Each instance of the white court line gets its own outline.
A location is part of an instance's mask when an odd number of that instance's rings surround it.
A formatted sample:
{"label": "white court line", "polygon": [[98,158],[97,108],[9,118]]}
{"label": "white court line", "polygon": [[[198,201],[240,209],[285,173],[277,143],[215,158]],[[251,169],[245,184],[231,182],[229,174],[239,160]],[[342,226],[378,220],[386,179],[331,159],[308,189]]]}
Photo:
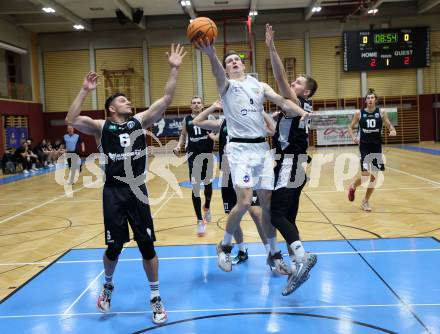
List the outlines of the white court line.
{"label": "white court line", "polygon": [[411,176],[418,179],[434,184],[438,186],[440,186],[440,182],[435,181],[427,178],[416,175],[411,173],[394,168],[390,167],[387,164],[386,168],[390,169],[397,172],[401,173],[405,175]]}
{"label": "white court line", "polygon": [[[375,304],[331,305],[305,306],[286,306],[288,307],[281,306],[255,308],[230,308],[208,309],[180,310],[167,310],[167,313],[196,313],[220,312],[243,311],[272,311],[312,309],[325,309],[358,308],[406,308],[407,306],[414,307],[436,307],[440,306],[440,303],[433,303],[427,304],[410,304],[406,305],[402,304]],[[52,317],[91,316],[98,315],[102,317],[103,313],[99,312],[86,312],[88,313],[54,314],[42,314],[20,315],[6,315],[0,316],[0,319],[22,318],[45,317]],[[105,313],[105,315],[129,314],[148,314],[152,311],[142,310],[137,311],[131,311],[111,312]]]}
{"label": "white court line", "polygon": [[[104,272],[104,270],[102,270],[90,283],[83,291],[75,300],[64,312],[64,314],[67,314],[73,307],[82,297],[90,288],[99,278]],[[153,219],[154,218],[156,214],[160,213],[159,212],[163,207],[170,199],[174,197],[175,193],[172,193],[170,197],[165,200],[163,204],[152,214]],[[99,261],[102,262],[102,261],[103,260]],[[123,251],[125,250],[124,248]]]}
{"label": "white court line", "polygon": [[[314,252],[314,254],[319,255],[331,255],[364,254],[387,253],[397,253],[420,252],[440,252],[440,248],[435,248],[433,249],[420,249],[398,250],[385,250],[363,251],[352,251],[330,252]],[[205,259],[215,259],[218,257],[213,255],[214,256],[204,256],[172,257],[160,257],[160,261],[167,260],[182,260]],[[97,259],[95,260],[74,260],[58,261],[53,264],[67,264],[90,263],[101,263],[103,259]],[[0,263],[0,266],[7,266],[30,265],[47,265],[53,262],[23,262],[21,263]],[[129,258],[127,259],[121,259],[117,262],[124,262],[141,261],[141,258]],[[249,254],[249,257],[266,257],[268,254]]]}
{"label": "white court line", "polygon": [[[433,187],[411,187],[391,188],[375,188],[375,191],[388,191],[407,190],[413,190],[432,189],[440,189],[440,185],[439,187],[431,186]],[[310,194],[319,193],[329,193],[346,192],[346,190],[345,189],[340,191],[338,190],[329,190],[313,191],[309,190],[314,188],[309,188],[311,189],[307,189],[306,193]],[[360,191],[364,190],[361,186],[359,189]]]}
{"label": "white court line", "polygon": [[[72,194],[86,188],[85,184],[84,186],[81,187],[70,192],[66,194],[66,193],[60,196],[58,196],[52,199],[42,203],[29,209],[27,209],[7,218],[0,221],[0,224],[4,223],[11,220],[24,214],[32,211],[46,205]],[[87,187],[97,182],[98,181],[96,181],[91,184],[88,184]]]}

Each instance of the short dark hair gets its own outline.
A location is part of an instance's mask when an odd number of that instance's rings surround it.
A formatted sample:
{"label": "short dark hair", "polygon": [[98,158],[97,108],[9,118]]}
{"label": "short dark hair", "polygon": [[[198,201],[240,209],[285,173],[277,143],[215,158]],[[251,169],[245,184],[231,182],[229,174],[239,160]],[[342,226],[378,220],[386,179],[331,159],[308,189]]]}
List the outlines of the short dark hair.
{"label": "short dark hair", "polygon": [[109,108],[111,104],[114,100],[115,99],[120,96],[122,96],[126,97],[126,95],[122,93],[116,93],[112,95],[106,99],[105,106],[105,110],[108,111],[109,111]]}
{"label": "short dark hair", "polygon": [[229,57],[231,55],[237,55],[241,58],[239,53],[233,50],[230,50],[224,55],[223,60],[223,67],[226,68],[226,64],[225,62],[227,57]]}
{"label": "short dark hair", "polygon": [[315,79],[313,79],[310,75],[302,74],[301,73],[300,77],[304,77],[306,80],[306,87],[310,92],[308,96],[308,98],[311,98],[316,92],[318,88],[318,85]]}
{"label": "short dark hair", "polygon": [[193,100],[196,99],[200,99],[203,105],[203,101],[202,97],[198,96],[193,96],[191,99],[191,104]]}
{"label": "short dark hair", "polygon": [[369,88],[365,97],[367,97],[369,95],[374,95],[377,100],[378,98],[378,96],[373,88]]}

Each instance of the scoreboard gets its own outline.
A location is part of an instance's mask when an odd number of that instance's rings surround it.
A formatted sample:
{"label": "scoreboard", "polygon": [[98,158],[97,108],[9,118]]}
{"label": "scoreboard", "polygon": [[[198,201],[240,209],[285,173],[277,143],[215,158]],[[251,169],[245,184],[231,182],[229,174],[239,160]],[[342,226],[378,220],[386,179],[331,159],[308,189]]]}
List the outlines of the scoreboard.
{"label": "scoreboard", "polygon": [[430,65],[430,55],[429,32],[427,27],[417,27],[413,28],[404,28],[373,30],[355,31],[345,31],[343,34],[343,65],[344,71],[363,71],[387,69],[412,68],[426,67]]}

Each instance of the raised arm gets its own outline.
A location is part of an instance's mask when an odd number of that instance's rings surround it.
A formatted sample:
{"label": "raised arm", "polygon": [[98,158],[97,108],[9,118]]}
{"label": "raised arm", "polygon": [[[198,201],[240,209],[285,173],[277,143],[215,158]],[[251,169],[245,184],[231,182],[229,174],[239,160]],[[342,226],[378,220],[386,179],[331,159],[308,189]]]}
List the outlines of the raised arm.
{"label": "raised arm", "polygon": [[173,152],[177,155],[180,152],[182,147],[186,141],[187,137],[187,132],[185,118],[182,121],[182,129],[181,134],[180,134],[178,143],[174,149],[173,148]]}
{"label": "raised arm", "polygon": [[277,105],[289,116],[293,117],[298,116],[305,117],[307,114],[302,108],[293,102],[289,99],[286,99],[276,93],[269,85],[265,83],[261,83],[264,90],[265,98],[269,100]]}
{"label": "raised arm", "polygon": [[105,121],[103,120],[95,120],[90,117],[80,115],[82,105],[87,96],[89,92],[95,90],[97,85],[98,75],[93,72],[89,72],[85,78],[80,91],[74,100],[70,107],[67,115],[65,119],[66,123],[71,126],[80,131],[86,134],[94,135],[96,139],[100,137],[102,127]]}
{"label": "raised arm", "polygon": [[229,84],[224,68],[217,56],[214,44],[214,42],[211,45],[206,37],[205,41],[199,41],[194,43],[194,46],[202,52],[206,54],[211,64],[212,72],[216,79],[216,83],[218,91],[221,96],[227,91]]}
{"label": "raised arm", "polygon": [[287,78],[282,62],[277,52],[274,42],[274,32],[271,25],[266,24],[266,44],[268,48],[270,56],[273,73],[277,83],[280,90],[281,95],[286,98],[290,99],[297,104],[299,104],[298,98],[294,92],[290,87]]}
{"label": "raised arm", "polygon": [[135,116],[141,123],[143,128],[145,129],[149,127],[160,119],[163,115],[163,114],[170,105],[175,92],[176,85],[178,73],[178,70],[181,64],[184,57],[187,53],[179,44],[175,47],[173,43],[171,46],[170,53],[166,52],[167,57],[171,68],[169,77],[165,87],[165,91],[163,96],[152,104],[148,109],[142,112],[135,115]]}
{"label": "raised arm", "polygon": [[359,144],[359,140],[354,134],[353,129],[358,125],[360,118],[360,111],[356,111],[354,114],[354,115],[351,122],[348,127],[348,132],[352,139],[355,144]]}
{"label": "raised arm", "polygon": [[396,136],[396,130],[390,121],[387,114],[386,110],[382,109],[380,110],[381,116],[382,118],[385,123],[385,124],[390,131],[389,134],[389,136]]}
{"label": "raised arm", "polygon": [[212,105],[200,113],[193,121],[194,125],[195,125],[206,130],[218,132],[220,128],[221,124],[221,120],[213,119],[208,119],[211,114],[216,111],[222,109],[222,106],[220,101],[215,101]]}
{"label": "raised arm", "polygon": [[276,129],[276,125],[274,121],[272,116],[265,112],[263,112],[263,116],[265,123],[267,134],[269,136],[273,136],[275,133]]}

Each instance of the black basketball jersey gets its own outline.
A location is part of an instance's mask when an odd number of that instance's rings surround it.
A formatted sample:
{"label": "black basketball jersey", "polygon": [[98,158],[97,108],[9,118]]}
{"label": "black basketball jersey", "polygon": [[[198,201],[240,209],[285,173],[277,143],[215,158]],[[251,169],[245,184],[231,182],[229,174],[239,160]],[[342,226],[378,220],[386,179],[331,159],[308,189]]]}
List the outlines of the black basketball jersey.
{"label": "black basketball jersey", "polygon": [[[276,153],[281,154],[302,154],[306,153],[308,146],[308,128],[310,120],[302,121],[300,116],[290,117],[281,113],[278,120],[275,134],[273,138],[273,142],[276,149]],[[311,102],[301,97],[298,97],[299,105],[307,112],[312,112],[312,107]]]}
{"label": "black basketball jersey", "polygon": [[201,128],[193,124],[193,119],[192,115],[184,117],[184,120],[188,136],[188,140],[186,148],[188,152],[205,153],[212,153],[213,149],[213,142],[208,135],[208,131]]}
{"label": "black basketball jersey", "polygon": [[225,147],[228,141],[228,133],[226,123],[226,119],[224,119],[221,125],[219,132],[219,162],[221,167],[222,165],[222,160],[224,152]]}
{"label": "black basketball jersey", "polygon": [[[105,184],[129,185],[126,182],[118,180],[115,176],[134,178],[146,173],[146,137],[140,122],[132,116],[127,122],[120,124],[107,120],[106,121],[102,130],[100,151],[106,155],[108,160],[104,167],[106,178]],[[124,168],[124,161],[126,165],[125,168],[131,168],[132,174],[127,175]],[[125,160],[130,159],[129,165]]]}
{"label": "black basketball jersey", "polygon": [[369,112],[363,108],[361,111],[359,124],[360,136],[360,143],[365,144],[381,145],[381,137],[382,123],[383,125],[381,114],[379,108],[375,108],[374,112]]}

